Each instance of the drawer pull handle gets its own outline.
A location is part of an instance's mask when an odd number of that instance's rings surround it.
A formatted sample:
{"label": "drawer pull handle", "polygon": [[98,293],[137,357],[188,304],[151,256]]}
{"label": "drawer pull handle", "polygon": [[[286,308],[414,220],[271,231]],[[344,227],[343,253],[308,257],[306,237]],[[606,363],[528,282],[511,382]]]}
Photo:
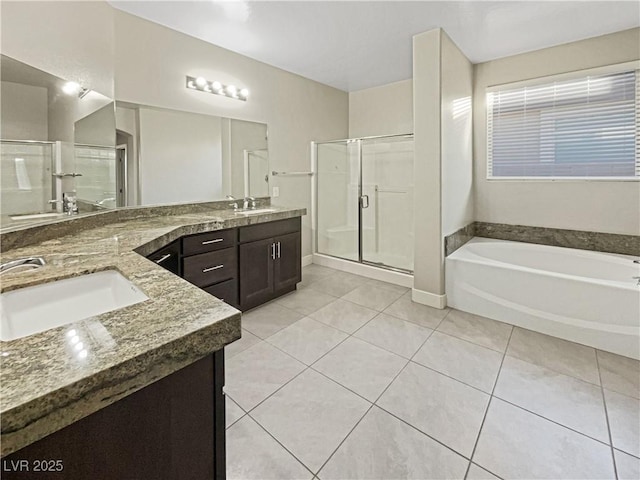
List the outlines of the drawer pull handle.
{"label": "drawer pull handle", "polygon": [[206,241],[202,241],[202,245],[206,245],[221,242],[225,240],[221,238],[219,238],[215,239]]}
{"label": "drawer pull handle", "polygon": [[158,264],[159,264],[163,262],[172,256],[171,255],[170,253],[169,253],[164,255],[159,259],[154,262]]}
{"label": "drawer pull handle", "polygon": [[212,267],[202,269],[202,273],[207,273],[211,271],[217,270],[223,268],[224,266],[223,264]]}

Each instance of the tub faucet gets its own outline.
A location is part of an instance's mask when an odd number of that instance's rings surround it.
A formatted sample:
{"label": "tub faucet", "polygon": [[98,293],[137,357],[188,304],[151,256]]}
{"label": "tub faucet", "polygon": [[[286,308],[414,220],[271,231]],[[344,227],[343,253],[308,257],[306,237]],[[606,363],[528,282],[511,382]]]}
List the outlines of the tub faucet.
{"label": "tub faucet", "polygon": [[640,264],[640,259],[636,259],[638,260],[633,260],[633,263],[638,264]]}
{"label": "tub faucet", "polygon": [[42,257],[29,257],[20,259],[7,262],[0,264],[0,274],[4,273],[11,270],[22,267],[33,268],[39,268],[43,267],[46,263]]}

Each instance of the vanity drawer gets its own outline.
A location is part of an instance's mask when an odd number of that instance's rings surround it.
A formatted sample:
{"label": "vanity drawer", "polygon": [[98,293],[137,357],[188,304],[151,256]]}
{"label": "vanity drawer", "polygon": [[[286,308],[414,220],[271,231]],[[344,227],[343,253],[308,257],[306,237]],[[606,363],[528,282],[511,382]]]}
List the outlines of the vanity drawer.
{"label": "vanity drawer", "polygon": [[188,281],[200,287],[211,285],[228,279],[235,278],[237,273],[237,263],[236,246],[222,250],[195,255],[183,259],[183,278]]}
{"label": "vanity drawer", "polygon": [[224,249],[235,245],[237,240],[237,229],[229,229],[188,236],[183,238],[183,255],[186,256]]}
{"label": "vanity drawer", "polygon": [[301,217],[295,217],[293,218],[262,223],[244,227],[240,227],[239,238],[239,242],[242,243],[250,242],[301,231]]}
{"label": "vanity drawer", "polygon": [[228,304],[232,306],[237,307],[238,303],[238,288],[236,279],[231,279],[202,289],[207,292]]}

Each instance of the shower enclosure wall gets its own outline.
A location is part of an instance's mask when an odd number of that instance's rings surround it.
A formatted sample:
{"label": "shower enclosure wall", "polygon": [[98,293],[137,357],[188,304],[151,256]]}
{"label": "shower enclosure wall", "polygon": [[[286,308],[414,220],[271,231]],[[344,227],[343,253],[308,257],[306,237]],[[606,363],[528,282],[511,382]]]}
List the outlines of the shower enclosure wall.
{"label": "shower enclosure wall", "polygon": [[317,253],[407,273],[413,273],[413,134],[372,137],[315,143],[316,181],[316,247]]}

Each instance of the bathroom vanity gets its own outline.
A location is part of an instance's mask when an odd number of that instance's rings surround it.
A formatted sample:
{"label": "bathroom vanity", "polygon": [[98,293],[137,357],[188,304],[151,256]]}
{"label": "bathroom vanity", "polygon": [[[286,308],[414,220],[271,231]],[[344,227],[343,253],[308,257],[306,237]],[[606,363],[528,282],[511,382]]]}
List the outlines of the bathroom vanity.
{"label": "bathroom vanity", "polygon": [[306,210],[269,207],[268,213],[240,214],[226,208],[226,201],[195,205],[126,209],[30,229],[30,235],[3,236],[3,261],[30,256],[42,256],[48,264],[37,270],[2,276],[2,292],[114,268],[150,298],[134,305],[1,344],[0,404],[3,478],[85,478],[225,479],[224,346],[240,338],[240,313],[234,306],[245,310],[294,289],[300,278],[300,218]]}
{"label": "bathroom vanity", "polygon": [[252,308],[294,290],[301,279],[301,224],[300,217],[186,236],[167,245],[147,257],[175,274],[242,311]]}

